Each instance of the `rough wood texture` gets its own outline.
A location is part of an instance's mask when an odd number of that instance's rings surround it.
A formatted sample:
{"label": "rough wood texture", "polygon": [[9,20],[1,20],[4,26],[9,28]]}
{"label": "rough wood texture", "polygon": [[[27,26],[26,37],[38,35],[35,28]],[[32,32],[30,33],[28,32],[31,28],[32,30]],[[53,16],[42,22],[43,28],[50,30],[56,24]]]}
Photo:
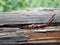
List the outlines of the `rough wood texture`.
{"label": "rough wood texture", "polygon": [[0,44],[1,45],[60,45],[60,43],[42,43],[44,44],[40,43],[39,44],[35,43],[37,44]]}
{"label": "rough wood texture", "polygon": [[60,32],[47,32],[45,33],[31,33],[28,35],[31,41],[32,40],[40,40],[38,39],[42,40],[45,39],[43,40],[48,39],[60,39],[60,34],[59,36]]}

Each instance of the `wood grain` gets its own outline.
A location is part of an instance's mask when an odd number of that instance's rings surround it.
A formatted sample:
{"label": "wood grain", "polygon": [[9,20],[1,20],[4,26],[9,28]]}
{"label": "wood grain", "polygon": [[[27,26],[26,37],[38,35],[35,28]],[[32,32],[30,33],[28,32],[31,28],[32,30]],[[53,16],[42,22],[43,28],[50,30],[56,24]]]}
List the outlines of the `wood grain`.
{"label": "wood grain", "polygon": [[28,34],[29,39],[32,40],[45,40],[48,39],[46,40],[53,39],[60,39],[60,34],[59,36],[60,32],[56,31],[58,32],[52,32],[40,33],[32,33]]}

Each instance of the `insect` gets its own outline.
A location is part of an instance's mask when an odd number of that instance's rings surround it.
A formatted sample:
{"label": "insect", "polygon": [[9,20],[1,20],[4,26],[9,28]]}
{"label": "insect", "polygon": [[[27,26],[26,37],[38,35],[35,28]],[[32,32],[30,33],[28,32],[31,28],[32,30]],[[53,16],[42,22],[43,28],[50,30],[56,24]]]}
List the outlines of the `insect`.
{"label": "insect", "polygon": [[54,16],[57,14],[54,14],[48,21],[47,23],[43,24],[37,24],[25,25],[19,27],[19,28],[24,29],[37,29],[35,28],[39,29],[37,28],[42,28],[46,27],[50,25],[54,19]]}

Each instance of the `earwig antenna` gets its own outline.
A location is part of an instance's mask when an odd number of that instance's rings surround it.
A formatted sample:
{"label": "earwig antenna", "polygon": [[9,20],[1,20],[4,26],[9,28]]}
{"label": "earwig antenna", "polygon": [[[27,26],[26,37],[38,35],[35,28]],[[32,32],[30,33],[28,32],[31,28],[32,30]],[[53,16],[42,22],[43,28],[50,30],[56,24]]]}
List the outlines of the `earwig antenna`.
{"label": "earwig antenna", "polygon": [[54,18],[56,14],[54,14],[50,19],[52,22],[54,19],[56,18]]}

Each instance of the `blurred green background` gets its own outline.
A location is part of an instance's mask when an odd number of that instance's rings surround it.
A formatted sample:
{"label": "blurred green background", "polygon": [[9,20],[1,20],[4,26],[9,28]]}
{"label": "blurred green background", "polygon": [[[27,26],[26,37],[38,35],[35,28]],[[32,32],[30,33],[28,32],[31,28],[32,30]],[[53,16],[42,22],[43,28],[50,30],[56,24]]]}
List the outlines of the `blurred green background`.
{"label": "blurred green background", "polygon": [[43,7],[56,8],[60,8],[60,0],[0,0],[0,12],[5,12],[14,10],[21,9],[34,8],[41,7],[45,8]]}

